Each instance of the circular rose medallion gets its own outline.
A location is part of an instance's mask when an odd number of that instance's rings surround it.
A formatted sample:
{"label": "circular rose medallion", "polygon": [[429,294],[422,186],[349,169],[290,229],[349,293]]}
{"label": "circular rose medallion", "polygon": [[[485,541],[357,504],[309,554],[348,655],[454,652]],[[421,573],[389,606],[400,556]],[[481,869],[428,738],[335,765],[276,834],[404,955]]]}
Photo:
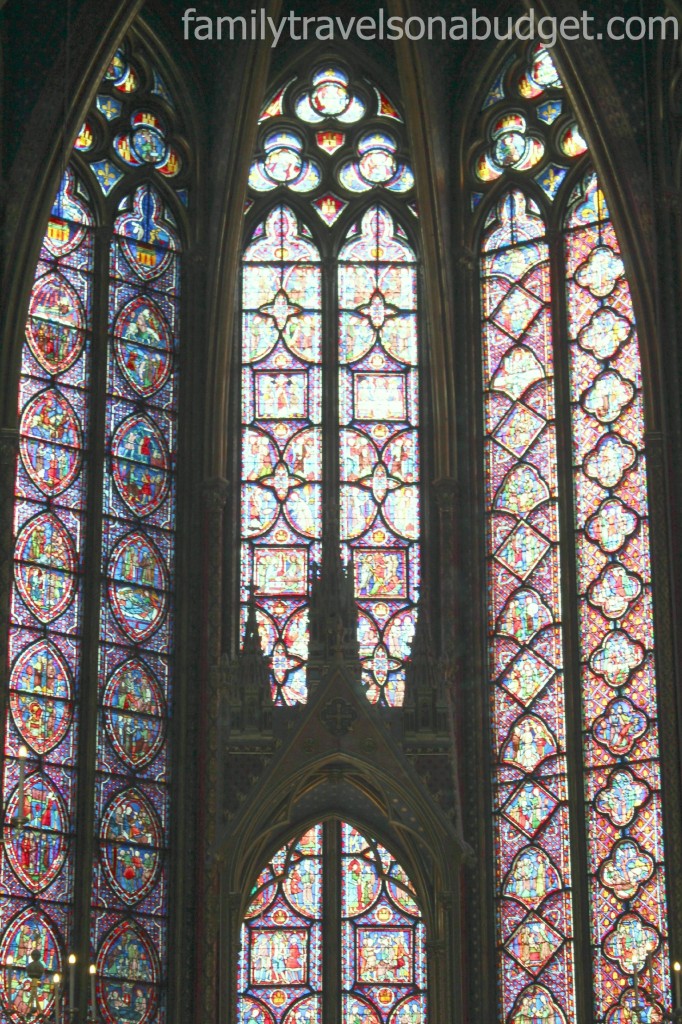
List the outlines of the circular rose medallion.
{"label": "circular rose medallion", "polygon": [[53,749],[62,741],[68,730],[71,720],[71,686],[70,675],[65,661],[56,647],[45,641],[40,641],[23,651],[15,663],[10,680],[10,707],[14,722],[23,739],[38,754],[42,755]]}
{"label": "circular rose medallion", "polygon": [[80,354],[84,343],[84,317],[82,304],[73,287],[59,273],[51,272],[36,281],[31,296],[26,333],[28,344],[37,361],[50,374],[62,373],[72,365]]}
{"label": "circular rose medallion", "polygon": [[65,397],[55,389],[49,389],[34,396],[25,407],[20,424],[20,448],[23,463],[30,478],[43,493],[53,496],[63,493],[77,477],[81,464],[81,440],[80,425],[72,407]]}
{"label": "circular rose medallion", "polygon": [[166,383],[171,369],[171,341],[168,326],[157,306],[148,299],[136,299],[125,307],[118,316],[114,330],[116,357],[123,374],[133,389],[144,398],[154,394]]}
{"label": "circular rose medallion", "polygon": [[71,601],[74,591],[75,552],[72,541],[59,519],[51,513],[45,512],[35,517],[24,526],[17,539],[15,555],[15,577],[18,590],[30,611],[43,623],[52,622],[61,615]]}
{"label": "circular rose medallion", "polygon": [[25,824],[21,829],[5,826],[5,849],[12,868],[22,884],[35,893],[43,891],[58,875],[63,865],[67,850],[67,814],[62,798],[46,776],[37,773],[26,777],[24,788],[23,815],[19,802],[18,786],[12,794],[7,804],[7,821],[24,816]]}
{"label": "circular rose medallion", "polygon": [[131,511],[138,516],[148,516],[163,503],[169,488],[169,462],[166,446],[158,429],[147,417],[136,415],[125,420],[118,428],[112,440],[112,472],[121,497]]}
{"label": "circular rose medallion", "polygon": [[119,793],[111,802],[104,815],[100,832],[101,859],[106,877],[117,896],[130,906],[137,903],[149,893],[156,883],[160,867],[160,848],[163,840],[161,823],[157,814],[145,796],[138,789],[132,788]]}
{"label": "circular rose medallion", "polygon": [[108,681],[103,698],[106,727],[111,742],[122,761],[134,770],[141,770],[151,763],[160,751],[164,740],[164,712],[165,702],[159,685],[153,673],[139,659],[131,659],[118,667]]}
{"label": "circular rose medallion", "polygon": [[97,963],[97,989],[100,1012],[107,1024],[148,1024],[155,1015],[157,1002],[155,985],[159,979],[158,959],[147,932],[124,919],[106,936],[99,953]]}
{"label": "circular rose medallion", "polygon": [[160,132],[149,126],[144,126],[136,129],[133,133],[131,139],[133,148],[139,159],[147,163],[155,164],[163,160],[167,151],[167,146]]}
{"label": "circular rose medallion", "polygon": [[125,536],[116,546],[111,557],[109,569],[110,578],[108,591],[114,615],[119,626],[134,642],[140,642],[153,634],[159,627],[165,615],[167,600],[167,572],[160,553],[153,543],[141,533],[136,531]]}

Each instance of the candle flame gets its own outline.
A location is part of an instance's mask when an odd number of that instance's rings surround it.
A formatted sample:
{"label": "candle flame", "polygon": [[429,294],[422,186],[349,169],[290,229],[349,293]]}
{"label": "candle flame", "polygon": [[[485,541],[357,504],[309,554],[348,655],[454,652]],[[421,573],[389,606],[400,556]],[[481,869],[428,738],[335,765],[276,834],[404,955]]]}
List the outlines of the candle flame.
{"label": "candle flame", "polygon": [[55,973],[53,977],[53,982],[55,986],[59,986],[61,981],[61,977],[59,973]]}
{"label": "candle flame", "polygon": [[94,976],[96,973],[96,966],[92,963],[89,967],[89,973]]}
{"label": "candle flame", "polygon": [[20,759],[24,759],[28,757],[28,750],[25,745],[21,745],[18,750],[18,756]]}
{"label": "candle flame", "polygon": [[68,960],[69,964],[71,965],[75,965],[76,963],[76,957],[73,953],[69,955]]}
{"label": "candle flame", "polygon": [[679,972],[682,968],[679,962],[675,961],[673,965],[673,969],[677,972]]}

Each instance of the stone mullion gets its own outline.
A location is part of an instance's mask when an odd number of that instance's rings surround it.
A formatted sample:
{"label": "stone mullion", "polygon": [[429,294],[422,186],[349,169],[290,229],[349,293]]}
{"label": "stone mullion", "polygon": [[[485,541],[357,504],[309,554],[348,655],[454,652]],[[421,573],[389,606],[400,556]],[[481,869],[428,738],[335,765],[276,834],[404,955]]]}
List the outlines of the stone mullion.
{"label": "stone mullion", "polygon": [[323,860],[323,921],[322,944],[323,951],[322,996],[322,1018],[325,1024],[340,1024],[342,995],[341,958],[342,945],[340,908],[341,902],[341,823],[335,819],[324,823]]}
{"label": "stone mullion", "polygon": [[669,946],[672,960],[682,959],[682,829],[679,812],[682,801],[680,766],[681,759],[679,693],[676,683],[672,615],[672,585],[670,569],[671,563],[667,518],[665,441],[660,433],[648,432],[645,437],[650,526],[650,547],[652,579],[656,677],[657,681],[660,758],[668,908]]}
{"label": "stone mullion", "polygon": [[438,593],[436,597],[439,609],[439,632],[443,654],[443,670],[446,676],[446,693],[452,749],[453,787],[453,802],[456,816],[455,825],[461,837],[463,828],[461,808],[462,798],[459,781],[459,766],[457,762],[457,751],[462,750],[460,730],[463,716],[455,714],[455,707],[462,707],[461,679],[462,611],[460,604],[462,588],[462,576],[457,523],[462,520],[458,514],[460,499],[458,482],[451,478],[442,478],[434,482],[433,489],[438,510],[440,569],[437,578]]}
{"label": "stone mullion", "polygon": [[224,553],[223,546],[223,516],[229,485],[224,478],[214,478],[204,482],[202,489],[202,554],[201,585],[202,601],[200,610],[201,640],[199,676],[201,715],[199,734],[199,784],[197,798],[197,834],[202,837],[203,855],[198,867],[197,936],[195,949],[202,952],[195,965],[197,1019],[206,1024],[216,1021],[218,1010],[218,979],[221,966],[218,961],[220,921],[219,890],[219,867],[215,853],[217,826],[220,810],[218,803],[218,778],[220,754],[218,747],[218,731],[220,696],[220,664],[222,649],[222,609]]}
{"label": "stone mullion", "polygon": [[78,768],[78,786],[76,803],[72,941],[70,950],[77,956],[76,1004],[84,1019],[89,997],[88,965],[97,956],[97,949],[91,950],[91,928],[93,871],[95,863],[95,783],[98,718],[100,621],[102,598],[103,483],[105,471],[105,433],[108,333],[109,249],[112,230],[107,225],[94,230],[94,257],[89,439],[86,463],[88,476],[85,512],[85,541],[83,555],[83,600],[77,760]]}

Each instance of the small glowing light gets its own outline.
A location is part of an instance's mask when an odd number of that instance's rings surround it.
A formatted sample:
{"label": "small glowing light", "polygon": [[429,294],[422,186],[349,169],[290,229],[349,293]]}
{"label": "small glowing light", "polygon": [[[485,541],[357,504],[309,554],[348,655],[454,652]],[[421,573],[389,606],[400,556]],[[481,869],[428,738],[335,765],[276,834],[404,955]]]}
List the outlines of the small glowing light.
{"label": "small glowing light", "polygon": [[70,954],[68,958],[68,962],[71,966],[76,964],[76,958],[75,954]]}
{"label": "small glowing light", "polygon": [[680,964],[680,962],[675,961],[673,965],[673,969],[677,972],[679,972],[682,968]]}
{"label": "small glowing light", "polygon": [[13,958],[12,954],[8,954],[6,962],[7,966],[12,966],[13,962]]}
{"label": "small glowing light", "polygon": [[89,967],[89,971],[90,975],[95,975],[96,973],[96,965],[92,964]]}
{"label": "small glowing light", "polygon": [[61,981],[61,977],[59,973],[55,973],[53,977],[53,982],[55,986],[59,986]]}
{"label": "small glowing light", "polygon": [[28,750],[25,745],[21,745],[18,750],[18,757],[21,759],[26,759],[28,756]]}

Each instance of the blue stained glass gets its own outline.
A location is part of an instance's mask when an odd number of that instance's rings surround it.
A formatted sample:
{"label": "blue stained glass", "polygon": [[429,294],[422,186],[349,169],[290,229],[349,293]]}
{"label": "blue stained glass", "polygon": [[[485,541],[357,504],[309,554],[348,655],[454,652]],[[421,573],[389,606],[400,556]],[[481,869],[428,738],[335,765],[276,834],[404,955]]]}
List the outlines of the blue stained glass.
{"label": "blue stained glass", "polygon": [[[5,762],[3,779],[4,853],[0,867],[0,960],[17,964],[17,970],[0,972],[0,1002],[8,1019],[17,1021],[31,1002],[23,981],[31,950],[37,948],[47,969],[62,971],[72,926],[70,903],[73,897],[73,832],[77,793],[76,763],[82,619],[81,575],[83,560],[91,317],[90,298],[93,265],[92,220],[86,194],[70,168],[59,186],[46,231],[30,299],[19,386],[20,450],[16,473],[14,580],[11,607],[9,703],[5,727]],[[51,1013],[54,1001],[51,985],[39,983],[32,1004],[36,1012]],[[21,768],[19,754],[22,747],[28,752]]]}
{"label": "blue stained glass", "polygon": [[[166,963],[167,867],[169,789],[167,737],[173,643],[171,582],[174,563],[176,407],[176,362],[180,243],[168,213],[157,192],[147,184],[136,190],[116,221],[110,259],[110,327],[106,419],[107,472],[104,484],[103,562],[106,568],[100,643],[100,712],[97,740],[96,806],[100,855],[93,873],[93,945],[97,952],[99,1006],[104,1018],[114,1022],[122,992],[137,991],[137,1020],[150,1020],[162,1011],[161,977]],[[131,788],[129,770],[134,769],[136,785]]]}

